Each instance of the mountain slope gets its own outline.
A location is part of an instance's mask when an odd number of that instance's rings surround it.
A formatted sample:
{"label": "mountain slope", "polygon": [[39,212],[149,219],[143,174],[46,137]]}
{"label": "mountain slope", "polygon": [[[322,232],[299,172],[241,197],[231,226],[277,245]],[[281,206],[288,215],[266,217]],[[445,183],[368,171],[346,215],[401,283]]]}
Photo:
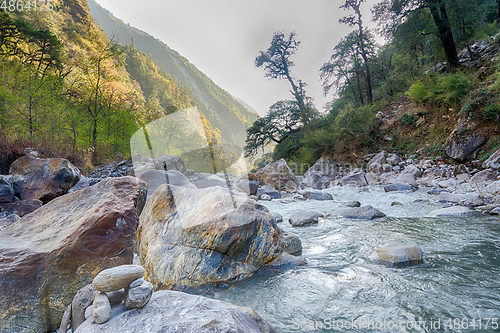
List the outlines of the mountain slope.
{"label": "mountain slope", "polygon": [[220,130],[223,139],[231,143],[236,143],[243,146],[246,134],[245,129],[259,116],[254,112],[250,111],[226,91],[216,85],[213,81],[200,71],[185,58],[159,40],[148,34],[126,24],[112,15],[93,0],[89,0],[90,13],[108,36],[115,36],[124,44],[128,44],[133,40],[134,46],[146,54],[150,54],[160,67],[167,73],[174,76],[179,83],[190,89],[195,97],[200,111],[205,115],[212,126]]}

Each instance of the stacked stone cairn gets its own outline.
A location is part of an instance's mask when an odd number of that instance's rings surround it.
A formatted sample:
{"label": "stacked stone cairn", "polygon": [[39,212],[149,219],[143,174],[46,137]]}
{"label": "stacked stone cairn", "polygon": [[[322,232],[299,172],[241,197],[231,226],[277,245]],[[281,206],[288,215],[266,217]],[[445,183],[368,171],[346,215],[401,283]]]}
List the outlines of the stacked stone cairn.
{"label": "stacked stone cairn", "polygon": [[[85,319],[92,317],[96,324],[102,324],[108,321],[111,317],[111,304],[119,304],[123,302],[126,309],[143,308],[149,301],[153,292],[153,285],[143,279],[146,270],[140,265],[122,265],[101,271],[93,280],[91,286],[84,287],[84,289],[91,289],[95,296],[92,303],[85,310]],[[72,314],[64,315],[59,332],[66,332],[69,322],[69,317],[75,317],[76,313],[75,308]],[[71,324],[74,330],[83,321],[76,318],[71,318],[79,322],[75,325]]]}

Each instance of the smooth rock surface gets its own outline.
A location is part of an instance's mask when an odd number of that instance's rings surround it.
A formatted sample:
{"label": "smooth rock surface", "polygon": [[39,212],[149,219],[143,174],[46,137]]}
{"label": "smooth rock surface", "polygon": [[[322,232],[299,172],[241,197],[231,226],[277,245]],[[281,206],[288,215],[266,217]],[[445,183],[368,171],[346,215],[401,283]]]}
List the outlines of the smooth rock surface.
{"label": "smooth rock surface", "polygon": [[92,283],[92,287],[96,290],[103,292],[109,292],[118,290],[129,286],[129,284],[135,280],[143,277],[145,273],[145,269],[139,265],[122,265],[103,270],[93,279]]}
{"label": "smooth rock surface", "polygon": [[209,175],[209,176],[198,179],[193,180],[191,181],[196,187],[197,188],[202,189],[211,187],[218,186],[226,188],[229,186],[225,179],[222,178],[216,175]]}
{"label": "smooth rock surface", "polygon": [[0,210],[7,213],[12,214],[17,214],[20,218],[33,212],[42,206],[42,201],[34,199],[35,200],[24,200],[10,203],[6,203],[0,204]]}
{"label": "smooth rock surface", "polygon": [[300,239],[297,235],[290,233],[286,232],[282,232],[281,234],[280,232],[280,241],[284,252],[291,254],[297,254],[301,252],[302,250],[302,243]]}
{"label": "smooth rock surface", "polygon": [[341,216],[345,218],[358,219],[371,220],[375,218],[383,217],[387,216],[385,214],[370,205],[366,205],[360,207],[348,209],[344,210],[341,214]]}
{"label": "smooth rock surface", "polygon": [[302,226],[318,223],[319,217],[317,213],[313,212],[298,212],[294,214],[289,218],[289,222],[293,227]]}
{"label": "smooth rock surface", "polygon": [[139,177],[148,185],[147,194],[149,198],[158,187],[164,184],[171,184],[177,186],[181,186],[191,188],[196,188],[183,174],[178,171],[174,170],[164,171],[166,170],[157,170],[153,169],[151,170],[147,170]]}
{"label": "smooth rock surface", "polygon": [[376,261],[387,266],[392,267],[407,266],[419,264],[423,262],[423,253],[419,246],[415,244],[398,244],[384,247],[376,250],[376,252],[373,257]]}
{"label": "smooth rock surface", "polygon": [[200,296],[192,295],[175,291],[158,291],[153,294],[150,301],[141,309],[126,310],[123,305],[113,307],[111,319],[103,325],[94,325],[90,319],[86,321],[73,333],[93,333],[97,332],[118,333],[149,333],[190,332],[203,333],[226,332],[249,333],[277,333],[274,329],[262,319],[259,315],[249,308],[235,306],[224,302]]}
{"label": "smooth rock surface", "polygon": [[384,190],[385,192],[402,191],[411,191],[415,189],[410,185],[401,183],[393,183],[395,184],[391,184],[384,186]]}
{"label": "smooth rock surface", "polygon": [[274,187],[266,185],[259,187],[257,191],[257,196],[260,197],[264,194],[269,195],[271,199],[277,199],[281,198],[281,196],[280,192],[275,189]]}
{"label": "smooth rock surface", "polygon": [[146,269],[146,278],[157,288],[181,289],[188,288],[196,288],[200,286],[241,280],[250,276],[263,265],[279,256],[282,251],[279,241],[279,236],[272,216],[266,208],[258,204],[243,193],[235,191],[231,193],[226,189],[219,187],[196,190],[172,186],[162,185],[150,198],[140,218],[140,225],[137,233],[136,242],[142,266]]}
{"label": "smooth rock surface", "polygon": [[92,309],[92,304],[96,296],[99,292],[92,288],[93,287],[89,284],[79,290],[75,295],[71,303],[71,327],[73,331],[87,319],[85,313],[88,308]]}
{"label": "smooth rock surface", "polygon": [[58,328],[65,308],[79,289],[91,282],[96,273],[102,269],[132,262],[133,256],[134,237],[138,223],[138,216],[145,201],[145,184],[132,177],[106,179],[91,187],[55,199],[8,227],[0,231],[0,256],[2,260],[0,267],[0,328],[0,332],[19,332],[23,331],[44,332]]}
{"label": "smooth rock surface", "polygon": [[305,197],[305,198],[313,200],[321,200],[319,201],[326,200],[333,200],[333,198],[329,193],[319,190],[303,190],[298,192]]}
{"label": "smooth rock surface", "polygon": [[463,206],[456,206],[452,207],[444,208],[432,211],[425,215],[424,217],[429,217],[454,216],[458,216],[467,214],[471,214],[475,213],[475,211]]}
{"label": "smooth rock surface", "polygon": [[64,194],[80,180],[80,171],[68,161],[61,158],[43,159],[27,156],[23,156],[14,162],[10,167],[9,174],[13,176],[13,185],[15,193],[23,200],[39,199],[45,203],[55,198]]}
{"label": "smooth rock surface", "polygon": [[363,186],[367,186],[369,184],[368,183],[365,176],[365,172],[361,170],[362,171],[354,171],[340,180],[340,184],[344,186],[347,185]]}
{"label": "smooth rock surface", "polygon": [[261,185],[268,185],[273,187],[279,191],[291,192],[300,188],[296,178],[284,159],[281,159],[277,161],[266,166],[258,171],[255,175],[257,179]]}

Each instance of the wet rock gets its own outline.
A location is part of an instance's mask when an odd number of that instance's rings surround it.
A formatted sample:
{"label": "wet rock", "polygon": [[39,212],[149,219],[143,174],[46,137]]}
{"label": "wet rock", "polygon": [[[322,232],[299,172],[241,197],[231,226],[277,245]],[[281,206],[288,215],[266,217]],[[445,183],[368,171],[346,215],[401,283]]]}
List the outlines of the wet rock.
{"label": "wet rock", "polygon": [[447,139],[444,145],[444,152],[452,159],[462,162],[475,158],[477,149],[479,148],[488,141],[489,135],[487,128],[475,128],[474,124],[470,123],[465,119],[460,119],[456,127]]}
{"label": "wet rock", "polygon": [[[185,332],[209,333],[216,332],[232,332],[275,333],[277,332],[256,313],[248,308],[236,306],[220,301],[207,298],[202,296],[192,295],[175,291],[158,291],[153,294],[149,303],[142,308],[128,311],[121,305],[113,307],[111,319],[98,327],[99,331],[104,332],[136,333]],[[91,320],[87,320],[73,333],[94,333],[97,329]]]}
{"label": "wet rock", "polygon": [[262,194],[260,197],[260,200],[265,201],[271,201],[272,199],[270,195],[266,194]]}
{"label": "wet rock", "polygon": [[344,210],[341,214],[341,216],[345,218],[371,220],[375,218],[383,217],[387,216],[385,214],[370,205],[367,205],[359,207]]}
{"label": "wet rock", "polygon": [[343,204],[348,207],[360,207],[361,205],[362,204],[358,201],[346,201],[348,202],[344,202]]}
{"label": "wet rock", "polygon": [[111,317],[111,306],[107,296],[104,292],[99,292],[96,296],[93,302],[93,317],[94,321],[98,324],[102,324],[107,322]]}
{"label": "wet rock", "polygon": [[397,245],[392,245],[381,248],[376,250],[376,252],[372,255],[372,259],[381,264],[385,265],[389,267],[394,267],[407,266],[419,264],[423,262],[423,253],[421,249],[418,245],[414,244],[406,245],[408,244],[401,244]]}
{"label": "wet rock", "polygon": [[142,280],[141,284],[137,286],[130,286],[125,289],[125,293],[124,302],[126,309],[136,309],[144,307],[149,301],[152,295],[153,291],[153,285],[146,281]]}
{"label": "wet rock", "polygon": [[281,198],[281,193],[271,186],[268,186],[266,185],[259,188],[258,187],[257,195],[259,198],[263,195],[265,194],[269,196],[270,196],[271,199],[277,199]]}
{"label": "wet rock", "polygon": [[306,198],[306,199],[319,200],[333,200],[333,198],[330,194],[320,190],[303,190],[298,192]]}
{"label": "wet rock", "polygon": [[399,206],[403,204],[399,202],[391,202],[391,206]]}
{"label": "wet rock", "polygon": [[80,180],[80,171],[68,161],[60,158],[44,159],[26,156],[23,156],[14,162],[11,166],[9,174],[13,176],[13,185],[15,193],[23,200],[29,200],[38,199],[45,203],[55,198],[64,194]]}
{"label": "wet rock", "polygon": [[340,184],[344,186],[347,185],[363,186],[367,186],[369,184],[368,183],[365,177],[365,172],[361,170],[355,170],[348,175],[344,177],[340,180]]}
{"label": "wet rock", "polygon": [[467,206],[480,206],[484,204],[484,203],[479,194],[474,193],[466,194],[458,194],[443,192],[442,192],[438,195],[437,200],[441,202],[449,202]]}
{"label": "wet rock", "polygon": [[391,184],[384,186],[384,190],[385,192],[402,191],[413,191],[414,189],[413,187],[407,184],[399,183],[393,183],[395,184]]}
{"label": "wet rock", "polygon": [[42,201],[34,199],[36,200],[24,200],[11,203],[0,204],[0,210],[9,214],[17,214],[20,218],[33,212],[42,206]]}
{"label": "wet rock", "polygon": [[9,175],[0,175],[0,203],[8,203],[12,202],[14,197],[13,176]]}
{"label": "wet rock", "polygon": [[268,271],[275,271],[292,269],[297,267],[302,266],[307,264],[307,260],[305,258],[301,258],[287,253],[284,253],[283,255],[271,262],[262,267],[259,273],[262,273]]}
{"label": "wet rock", "polygon": [[144,276],[145,272],[144,268],[139,265],[122,265],[103,270],[93,279],[92,283],[92,287],[96,290],[103,292],[107,292],[114,291],[127,287],[131,282]]}
{"label": "wet rock", "polygon": [[146,170],[140,177],[147,185],[147,193],[148,199],[158,187],[164,184],[171,184],[177,186],[181,186],[189,188],[196,188],[196,186],[189,181],[183,174],[178,171],[174,170],[167,171],[161,170]]}
{"label": "wet rock", "polygon": [[272,216],[267,209],[247,197],[244,193],[236,192],[230,193],[227,189],[216,187],[196,190],[166,185],[161,185],[148,201],[140,218],[140,223],[136,238],[137,247],[142,266],[146,269],[148,280],[157,288],[183,289],[196,288],[206,285],[242,280],[252,275],[263,265],[279,256],[282,252],[279,242],[279,236]]}
{"label": "wet rock", "polygon": [[280,213],[276,212],[272,212],[273,220],[275,223],[279,223],[283,222],[283,217]]}
{"label": "wet rock", "polygon": [[300,239],[297,235],[290,233],[282,231],[280,233],[280,241],[284,252],[291,254],[297,254],[301,252],[302,250],[302,244]]}
{"label": "wet rock", "polygon": [[432,211],[425,215],[424,217],[439,217],[454,216],[458,216],[475,213],[475,211],[463,206],[456,206],[452,207],[444,208]]}
{"label": "wet rock", "polygon": [[292,192],[299,189],[300,187],[295,176],[283,158],[277,161],[266,166],[258,171],[255,175],[257,179],[261,185],[267,185],[271,186],[280,191]]}
{"label": "wet rock", "polygon": [[3,259],[0,271],[0,311],[3,317],[0,323],[0,331],[13,332],[29,331],[38,332],[45,332],[56,329],[59,325],[66,305],[70,303],[75,293],[90,282],[96,272],[109,267],[132,262],[133,257],[134,237],[138,223],[138,215],[145,199],[145,184],[132,177],[106,179],[92,187],[56,198],[40,208],[0,232],[0,255]]}
{"label": "wet rock", "polygon": [[294,214],[289,218],[289,222],[292,226],[296,227],[300,226],[304,226],[312,224],[318,223],[319,217],[317,213],[313,212],[299,212]]}

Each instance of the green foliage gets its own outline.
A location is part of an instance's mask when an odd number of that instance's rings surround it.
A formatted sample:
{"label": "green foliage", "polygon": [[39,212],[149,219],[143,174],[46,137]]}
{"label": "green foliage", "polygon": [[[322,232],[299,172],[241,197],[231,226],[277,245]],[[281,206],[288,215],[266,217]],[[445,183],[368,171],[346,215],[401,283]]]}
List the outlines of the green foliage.
{"label": "green foliage", "polygon": [[417,120],[418,119],[418,115],[414,114],[404,114],[399,117],[399,121],[404,125],[407,126],[413,126]]}
{"label": "green foliage", "polygon": [[422,103],[426,101],[429,97],[429,92],[427,86],[422,83],[422,82],[419,81],[412,84],[407,93],[411,100],[416,103]]}
{"label": "green foliage", "polygon": [[434,96],[434,100],[443,102],[444,104],[449,105],[455,104],[460,102],[462,98],[466,96],[471,88],[472,87],[472,83],[466,75],[461,72],[450,74],[440,77],[438,84],[434,92],[432,92]]}
{"label": "green foliage", "polygon": [[296,132],[298,133],[293,133],[285,138],[282,142],[277,145],[276,146],[273,152],[273,160],[278,160],[282,158],[287,159],[296,159],[298,156],[298,152],[302,145],[301,141],[305,135],[300,132]]}
{"label": "green foliage", "polygon": [[498,104],[488,104],[484,110],[482,112],[483,117],[487,120],[498,120],[500,115],[500,105]]}

